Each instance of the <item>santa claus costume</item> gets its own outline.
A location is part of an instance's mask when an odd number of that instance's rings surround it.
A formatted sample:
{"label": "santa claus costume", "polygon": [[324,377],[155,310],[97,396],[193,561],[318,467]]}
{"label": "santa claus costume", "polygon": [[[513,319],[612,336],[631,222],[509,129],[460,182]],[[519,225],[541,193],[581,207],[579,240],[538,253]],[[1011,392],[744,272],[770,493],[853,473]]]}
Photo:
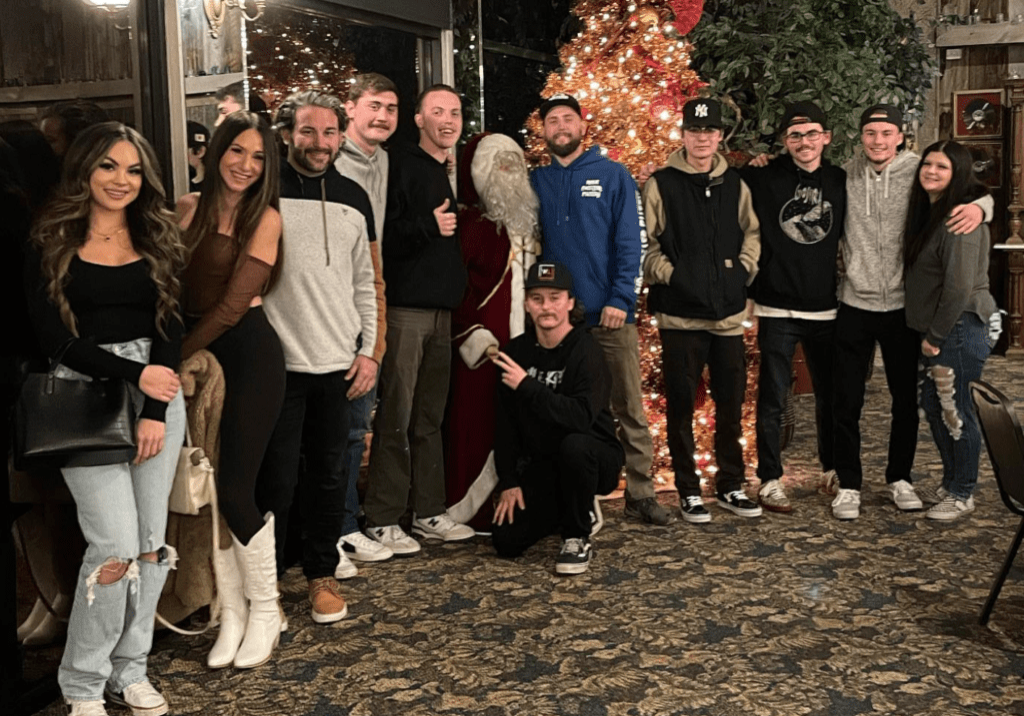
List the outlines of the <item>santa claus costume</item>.
{"label": "santa claus costume", "polygon": [[496,392],[501,374],[488,358],[488,349],[503,346],[524,330],[524,277],[539,250],[537,210],[538,202],[529,182],[523,151],[514,140],[505,135],[486,133],[473,137],[465,148],[460,167],[461,206],[458,220],[463,258],[468,272],[468,288],[461,304],[452,314],[453,352],[451,383],[444,433],[447,505],[452,518],[482,531],[489,531],[493,510],[490,495],[497,483],[493,455],[495,424]]}

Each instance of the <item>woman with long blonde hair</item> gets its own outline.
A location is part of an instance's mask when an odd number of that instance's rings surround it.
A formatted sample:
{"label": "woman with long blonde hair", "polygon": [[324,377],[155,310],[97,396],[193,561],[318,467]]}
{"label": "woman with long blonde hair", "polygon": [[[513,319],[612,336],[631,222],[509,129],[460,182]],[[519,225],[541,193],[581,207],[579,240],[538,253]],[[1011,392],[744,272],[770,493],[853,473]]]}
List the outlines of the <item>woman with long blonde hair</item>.
{"label": "woman with long blonde hair", "polygon": [[239,111],[228,115],[215,131],[204,159],[205,175],[201,193],[183,196],[178,203],[178,214],[191,255],[184,279],[184,302],[188,331],[182,347],[185,358],[203,347],[213,353],[224,371],[226,387],[221,423],[217,485],[220,507],[233,536],[232,550],[214,550],[215,573],[222,606],[220,634],[207,659],[210,668],[250,668],[268,661],[285,623],[279,612],[273,514],[261,515],[256,503],[256,483],[264,453],[277,421],[285,395],[285,361],[279,338],[262,311],[262,296],[273,288],[282,267],[281,220],[278,211],[278,155],[271,130],[253,113]]}
{"label": "woman with long blonde hair", "polygon": [[43,352],[52,356],[65,347],[60,376],[71,379],[123,378],[129,384],[137,412],[137,457],[130,463],[61,469],[76,505],[79,522],[88,545],[79,574],[58,681],[73,716],[103,716],[104,698],[150,716],[168,713],[168,703],[147,679],[147,667],[157,602],[176,554],[164,541],[170,490],[185,429],[185,410],[177,372],[183,328],[179,308],[179,275],[184,266],[184,247],[165,198],[153,149],[140,134],[118,122],[106,122],[84,130],[67,151],[60,188],[33,228],[33,250],[26,263],[26,285],[32,318]]}

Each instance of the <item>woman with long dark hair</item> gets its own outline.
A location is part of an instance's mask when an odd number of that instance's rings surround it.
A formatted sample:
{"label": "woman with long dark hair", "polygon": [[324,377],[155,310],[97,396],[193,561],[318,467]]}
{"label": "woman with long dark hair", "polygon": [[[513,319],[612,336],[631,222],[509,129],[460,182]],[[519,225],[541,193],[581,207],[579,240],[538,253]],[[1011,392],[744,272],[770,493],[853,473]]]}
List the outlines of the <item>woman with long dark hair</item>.
{"label": "woman with long dark hair", "polygon": [[989,291],[989,229],[984,223],[968,235],[956,236],[945,225],[953,207],[971,202],[988,192],[973,174],[973,160],[967,149],[953,141],[939,141],[924,150],[912,191],[904,237],[904,266],[907,325],[921,334],[920,401],[943,463],[942,484],[934,492],[919,490],[922,499],[937,503],[926,512],[927,518],[949,521],[973,511],[981,444],[980,429],[970,401],[969,382],[980,379],[984,365],[999,333],[990,329],[990,321],[998,309]]}
{"label": "woman with long dark hair", "polygon": [[205,156],[205,178],[201,193],[183,196],[178,203],[178,213],[191,255],[184,279],[184,303],[189,329],[183,343],[183,358],[204,347],[215,355],[224,372],[226,387],[221,423],[217,485],[220,508],[233,535],[233,549],[215,551],[215,571],[222,607],[220,634],[207,659],[210,668],[250,668],[268,661],[285,622],[279,612],[273,514],[261,515],[255,499],[256,481],[263,456],[284,401],[285,366],[281,343],[262,310],[262,296],[272,288],[280,272],[282,260],[278,157],[271,130],[253,113],[238,110],[217,127]]}
{"label": "woman with long dark hair", "polygon": [[177,559],[174,550],[164,543],[169,496],[185,428],[185,410],[177,371],[183,328],[179,312],[179,275],[184,266],[184,249],[172,214],[167,210],[154,151],[141,135],[117,122],[106,122],[85,130],[67,151],[60,187],[33,227],[34,250],[26,262],[26,286],[32,318],[43,353],[52,356],[65,347],[60,376],[71,379],[122,378],[130,384],[137,408],[137,457],[130,463],[61,469],[76,505],[79,522],[88,545],[80,569],[58,681],[73,716],[102,716],[104,698],[153,716],[168,712],[167,702],[148,680],[146,671],[157,603],[167,575]]}

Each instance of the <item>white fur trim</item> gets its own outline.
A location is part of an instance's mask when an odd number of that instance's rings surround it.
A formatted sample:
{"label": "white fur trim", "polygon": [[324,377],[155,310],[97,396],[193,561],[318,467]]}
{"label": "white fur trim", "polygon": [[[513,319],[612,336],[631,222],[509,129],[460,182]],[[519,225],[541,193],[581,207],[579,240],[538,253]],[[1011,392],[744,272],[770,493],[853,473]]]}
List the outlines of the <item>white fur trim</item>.
{"label": "white fur trim", "polygon": [[523,151],[512,138],[501,134],[492,134],[481,139],[477,144],[470,166],[470,171],[473,184],[479,194],[480,188],[487,180],[493,167],[495,155],[501,151],[513,151],[523,158]]}
{"label": "white fur trim", "polygon": [[490,497],[498,482],[494,460],[494,454],[492,450],[480,474],[470,486],[465,496],[456,504],[448,508],[448,514],[458,523],[465,524],[471,520]]}
{"label": "white fur trim", "polygon": [[473,331],[459,347],[459,354],[470,369],[476,369],[487,360],[486,350],[491,346],[500,348],[499,341],[490,330],[481,327]]}

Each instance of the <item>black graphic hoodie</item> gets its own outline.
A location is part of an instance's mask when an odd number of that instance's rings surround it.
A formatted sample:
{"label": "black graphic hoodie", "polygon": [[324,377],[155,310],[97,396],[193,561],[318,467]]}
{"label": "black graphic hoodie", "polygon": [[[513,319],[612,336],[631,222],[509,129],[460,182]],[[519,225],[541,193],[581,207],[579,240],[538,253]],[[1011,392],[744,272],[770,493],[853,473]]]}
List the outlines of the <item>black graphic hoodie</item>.
{"label": "black graphic hoodie", "polygon": [[509,342],[503,350],[528,373],[515,391],[502,384],[498,389],[499,406],[496,414],[495,461],[499,491],[519,486],[522,469],[532,460],[554,459],[564,438],[571,434],[586,434],[613,445],[618,445],[613,419],[609,411],[611,376],[597,341],[583,327],[575,327],[556,347],[548,349],[540,345],[532,329]]}
{"label": "black graphic hoodie", "polygon": [[745,167],[740,174],[750,189],[761,232],[761,251],[758,274],[749,292],[759,306],[803,312],[820,312],[834,310],[837,306],[836,262],[846,209],[846,172],[824,160],[815,172],[804,172],[787,153],[775,159],[763,168]]}

